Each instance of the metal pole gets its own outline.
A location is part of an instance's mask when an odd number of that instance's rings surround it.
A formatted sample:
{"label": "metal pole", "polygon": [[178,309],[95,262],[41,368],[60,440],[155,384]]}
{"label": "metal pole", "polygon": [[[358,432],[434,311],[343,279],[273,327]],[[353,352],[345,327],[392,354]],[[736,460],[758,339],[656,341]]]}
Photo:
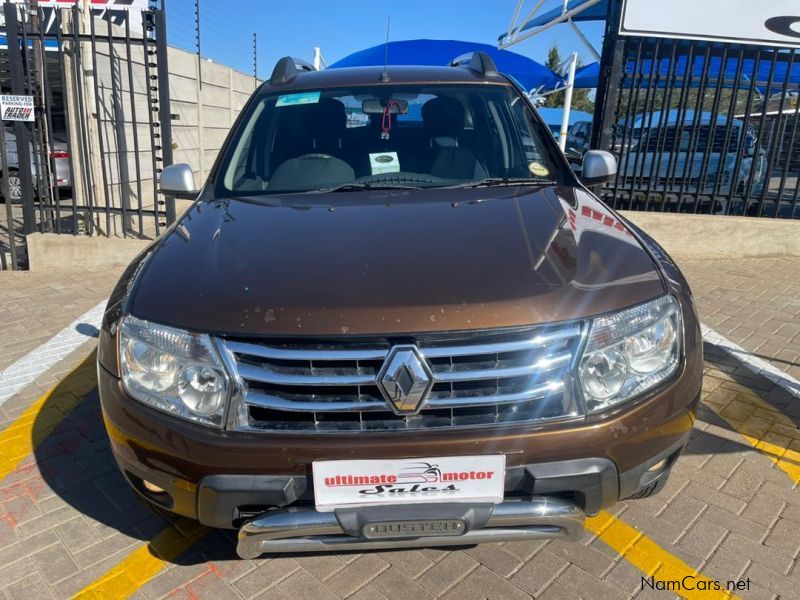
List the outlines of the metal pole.
{"label": "metal pole", "polygon": [[[33,178],[31,168],[31,136],[27,123],[16,121],[15,126],[15,132],[17,145],[18,167],[22,189],[23,229],[24,234],[36,232],[36,220],[34,204]],[[5,20],[12,93],[16,95],[26,95],[26,88],[22,54],[18,37],[19,23],[17,12],[17,5],[9,2],[3,6]]]}
{"label": "metal pole", "polygon": [[314,47],[313,52],[313,65],[315,70],[320,71],[322,64],[320,47]]}
{"label": "metal pole", "polygon": [[[506,49],[529,38],[539,34],[563,22],[567,21],[574,16],[599,3],[602,0],[587,0],[583,4],[565,12],[560,16],[546,24],[522,33],[522,29],[531,19],[540,6],[541,1],[512,32],[510,38],[502,35],[498,42],[498,49]],[[616,0],[609,0],[613,2]]]}
{"label": "metal pole", "polygon": [[151,50],[152,39],[151,34],[155,28],[153,11],[145,9],[142,13],[142,20],[145,31],[142,39],[144,55],[144,66],[146,85],[148,123],[151,142],[150,149],[153,191],[153,212],[156,236],[160,235],[159,207],[160,203],[166,205],[166,201],[159,200],[158,187],[158,162],[160,158],[156,153],[161,148],[162,138],[159,130],[160,124],[155,121],[154,111],[157,101],[153,94],[158,92],[158,76],[152,73],[152,68],[156,65],[150,62],[150,57],[155,50]]}
{"label": "metal pole", "polygon": [[253,34],[253,74],[255,79],[258,80],[257,65],[257,34],[255,31]]}
{"label": "metal pole", "polygon": [[563,153],[566,149],[567,137],[569,126],[569,122],[574,85],[576,68],[578,59],[577,53],[573,52],[571,56],[568,72],[567,85],[565,91],[563,112],[561,128],[559,138],[559,145]]}
{"label": "metal pole", "polygon": [[621,5],[620,0],[609,0],[609,4],[600,65],[598,87],[596,91],[596,97],[590,148],[598,149],[609,149],[615,117],[614,113],[624,72],[624,44],[619,35],[619,28],[621,17]]}
{"label": "metal pole", "polygon": [[[51,209],[53,200],[51,186],[57,187],[54,176],[51,170],[50,154],[52,141],[49,132],[49,116],[40,109],[35,111],[34,132],[36,144],[38,148],[37,159],[37,193],[42,217],[41,221],[44,228],[45,219],[50,230],[54,230],[53,225],[52,212],[43,210],[46,204]],[[45,77],[46,67],[44,51],[44,31],[41,27],[39,16],[39,0],[30,0],[29,21],[32,52],[31,71],[31,92],[35,99],[35,104],[45,110],[49,108],[49,104],[45,98]]]}
{"label": "metal pole", "polygon": [[198,77],[199,87],[202,88],[202,70],[201,47],[200,20],[200,0],[195,0],[195,17],[196,39],[196,51],[198,63]]}
{"label": "metal pole", "polygon": [[[8,232],[9,236],[9,245],[11,260],[11,270],[17,269],[17,258],[12,203],[10,192],[10,187],[8,177],[2,177],[2,193],[5,200]],[[3,165],[8,165],[5,131],[5,125],[0,121],[0,159]]]}
{"label": "metal pole", "polygon": [[[169,90],[169,78],[167,32],[166,13],[163,8],[154,12],[155,23],[158,89],[158,108],[161,140],[162,164],[166,166],[173,164],[171,125],[171,108]],[[165,211],[168,225],[174,223],[176,219],[175,197],[165,197]]]}

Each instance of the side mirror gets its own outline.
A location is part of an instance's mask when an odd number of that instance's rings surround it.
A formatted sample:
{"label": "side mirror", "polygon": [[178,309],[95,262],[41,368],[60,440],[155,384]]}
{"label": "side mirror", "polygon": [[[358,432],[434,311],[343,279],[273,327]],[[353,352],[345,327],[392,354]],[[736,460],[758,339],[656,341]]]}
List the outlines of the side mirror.
{"label": "side mirror", "polygon": [[169,196],[174,196],[175,198],[194,199],[197,195],[192,169],[188,164],[182,163],[168,166],[163,169],[159,181],[159,189],[162,194]]}
{"label": "side mirror", "polygon": [[591,150],[586,152],[583,158],[583,164],[581,180],[584,185],[591,186],[602,184],[610,180],[617,172],[617,162],[614,156],[610,153],[606,151],[596,150]]}

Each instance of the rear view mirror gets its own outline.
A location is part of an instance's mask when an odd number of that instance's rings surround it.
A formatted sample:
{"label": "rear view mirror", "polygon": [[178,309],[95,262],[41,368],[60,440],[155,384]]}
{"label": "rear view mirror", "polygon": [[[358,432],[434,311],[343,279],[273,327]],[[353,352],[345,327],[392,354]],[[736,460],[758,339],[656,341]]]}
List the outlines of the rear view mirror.
{"label": "rear view mirror", "polygon": [[192,169],[188,164],[182,163],[168,166],[163,169],[159,181],[159,189],[162,194],[169,196],[173,196],[177,198],[194,199],[197,195]]}
{"label": "rear view mirror", "polygon": [[584,185],[591,186],[602,184],[610,180],[617,172],[617,162],[614,156],[610,153],[606,151],[596,150],[590,150],[583,156],[583,164],[581,176],[581,180]]}
{"label": "rear view mirror", "polygon": [[[366,114],[383,114],[385,107],[379,99],[375,98],[368,98],[362,101],[362,112]],[[406,114],[408,111],[408,101],[401,99],[391,99],[389,114]]]}

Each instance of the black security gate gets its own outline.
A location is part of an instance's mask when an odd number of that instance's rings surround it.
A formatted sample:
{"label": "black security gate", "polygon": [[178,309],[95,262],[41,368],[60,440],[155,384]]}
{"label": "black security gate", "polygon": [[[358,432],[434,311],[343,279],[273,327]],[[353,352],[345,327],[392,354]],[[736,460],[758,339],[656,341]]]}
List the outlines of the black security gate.
{"label": "black security gate", "polygon": [[86,9],[78,5],[62,8],[5,2],[2,6],[4,25],[0,26],[0,88],[3,94],[33,97],[34,122],[4,122],[0,130],[0,174],[0,194],[5,205],[0,215],[0,268],[16,268],[25,265],[25,235],[35,232],[77,235],[155,238],[174,217],[174,201],[170,204],[157,194],[158,172],[172,160],[165,16],[163,8],[153,2],[147,10]]}
{"label": "black security gate", "polygon": [[595,142],[617,154],[619,165],[617,177],[601,191],[604,199],[615,208],[642,210],[800,218],[800,50],[654,38],[618,37],[603,59],[612,67],[604,71],[612,80],[600,100],[602,120]]}

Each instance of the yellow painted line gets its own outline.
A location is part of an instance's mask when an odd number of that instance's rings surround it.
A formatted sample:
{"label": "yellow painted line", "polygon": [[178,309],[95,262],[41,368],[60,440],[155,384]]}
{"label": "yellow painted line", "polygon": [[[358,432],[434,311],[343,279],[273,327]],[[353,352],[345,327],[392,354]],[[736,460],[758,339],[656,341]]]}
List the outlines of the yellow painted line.
{"label": "yellow painted line", "polygon": [[684,584],[677,588],[669,588],[673,593],[688,599],[737,598],[725,589],[726,582],[718,582],[703,575],[678,558],[661,547],[642,533],[606,511],[602,511],[596,516],[585,519],[585,528],[618,553],[647,577],[653,576],[656,581],[667,582],[680,582]]}
{"label": "yellow painted line", "polygon": [[183,525],[194,528],[184,534],[174,525],[167,527],[147,544],[138,548],[96,580],[75,595],[74,599],[94,599],[101,600],[124,599],[132,595],[142,586],[164,569],[167,563],[173,561],[209,532],[209,529],[193,522],[182,520]]}
{"label": "yellow painted line", "polygon": [[744,434],[739,433],[756,449],[773,461],[775,465],[786,473],[793,480],[795,484],[800,484],[800,453],[782,446]]}
{"label": "yellow painted line", "polygon": [[[726,388],[723,384],[710,393],[704,404],[715,412],[724,420],[756,450],[770,459],[777,467],[785,472],[795,484],[800,484],[800,453],[788,447],[796,439],[770,431],[772,425],[781,426],[786,430],[797,429],[792,419],[761,398],[744,392],[738,392],[729,402],[722,404],[718,400],[726,394],[736,390]],[[757,435],[752,429],[753,423],[757,420],[763,423],[761,435]]]}
{"label": "yellow painted line", "polygon": [[[96,353],[92,352],[85,360],[50,390],[39,398],[10,425],[0,432],[0,483],[7,476],[15,471],[21,462],[31,454],[96,385]],[[175,559],[206,534],[210,530],[191,521],[183,521],[176,526],[169,526],[147,544],[139,547],[95,581],[78,593],[76,597],[105,599],[126,598],[164,569],[166,563]]]}
{"label": "yellow painted line", "polygon": [[[755,391],[735,383],[734,378],[725,373],[713,378],[722,382],[704,399],[704,404],[711,408],[752,446],[770,459],[777,467],[785,472],[795,484],[800,484],[800,452],[793,449],[800,440],[795,422],[770,403],[759,397]],[[753,355],[706,326],[702,326],[704,340],[724,350],[755,374],[768,380],[797,400],[800,381],[783,372],[768,361]]]}
{"label": "yellow painted line", "polygon": [[86,359],[55,386],[39,398],[29,407],[10,425],[0,432],[0,482],[17,468],[55,428],[83,399],[96,385],[95,365],[96,355],[93,351]]}

